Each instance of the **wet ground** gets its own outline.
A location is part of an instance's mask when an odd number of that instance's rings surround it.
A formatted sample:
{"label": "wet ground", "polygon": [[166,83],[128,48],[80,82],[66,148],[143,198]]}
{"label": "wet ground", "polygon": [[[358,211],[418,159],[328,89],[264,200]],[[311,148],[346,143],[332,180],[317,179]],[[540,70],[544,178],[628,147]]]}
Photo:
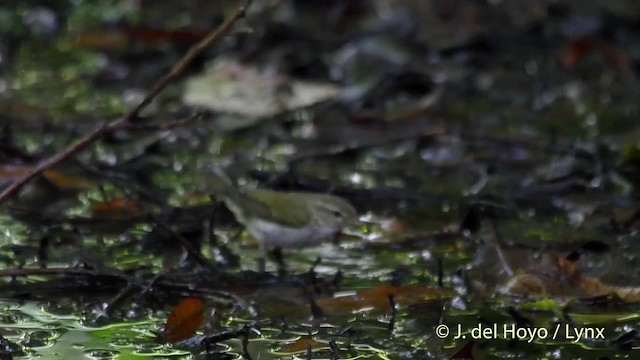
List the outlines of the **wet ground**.
{"label": "wet ground", "polygon": [[[0,207],[0,359],[127,359],[150,358],[201,359],[464,359],[631,359],[638,345],[640,283],[637,279],[640,160],[637,74],[640,62],[640,9],[634,1],[406,1],[402,0],[338,1],[254,0],[245,18],[236,23],[231,33],[195,59],[184,75],[169,85],[130,125],[113,131],[68,161],[43,173]],[[0,5],[0,186],[4,187],[100,124],[118,118],[141,101],[145,93],[194,44],[236,10],[237,2],[57,1],[30,0]],[[347,228],[334,243],[283,252],[286,272],[268,260],[266,272],[258,272],[259,247],[221,202],[212,201],[213,167],[219,167],[242,186],[335,194],[356,206],[360,222]],[[196,314],[171,323],[185,297]]]}

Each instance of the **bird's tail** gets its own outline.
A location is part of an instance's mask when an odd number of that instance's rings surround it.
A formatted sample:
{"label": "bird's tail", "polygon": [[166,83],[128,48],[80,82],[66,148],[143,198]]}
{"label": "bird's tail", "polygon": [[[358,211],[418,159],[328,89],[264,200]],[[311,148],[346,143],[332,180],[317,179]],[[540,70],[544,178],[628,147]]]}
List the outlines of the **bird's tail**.
{"label": "bird's tail", "polygon": [[267,216],[271,213],[269,208],[262,202],[250,196],[241,189],[236,186],[225,173],[221,168],[214,168],[212,173],[213,173],[212,187],[214,194],[213,194],[217,201],[224,201],[227,206],[231,206],[231,210],[238,216],[244,217],[246,212],[253,214],[262,214],[262,216]]}
{"label": "bird's tail", "polygon": [[238,192],[234,184],[222,169],[218,167],[213,167],[212,172],[213,176],[211,184],[213,192],[216,198],[220,200],[223,200],[228,197],[233,197]]}

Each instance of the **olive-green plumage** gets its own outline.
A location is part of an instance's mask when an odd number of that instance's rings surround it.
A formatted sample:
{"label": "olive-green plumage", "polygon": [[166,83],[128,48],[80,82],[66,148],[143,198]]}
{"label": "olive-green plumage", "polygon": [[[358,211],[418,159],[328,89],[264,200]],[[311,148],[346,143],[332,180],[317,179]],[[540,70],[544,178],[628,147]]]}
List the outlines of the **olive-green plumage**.
{"label": "olive-green plumage", "polygon": [[289,192],[260,189],[239,189],[219,170],[215,170],[213,187],[214,195],[224,201],[227,206],[234,214],[239,222],[246,226],[248,232],[258,240],[263,247],[300,247],[314,245],[331,239],[342,230],[346,222],[356,217],[357,213],[353,206],[345,200],[336,196],[323,194],[298,192]]}

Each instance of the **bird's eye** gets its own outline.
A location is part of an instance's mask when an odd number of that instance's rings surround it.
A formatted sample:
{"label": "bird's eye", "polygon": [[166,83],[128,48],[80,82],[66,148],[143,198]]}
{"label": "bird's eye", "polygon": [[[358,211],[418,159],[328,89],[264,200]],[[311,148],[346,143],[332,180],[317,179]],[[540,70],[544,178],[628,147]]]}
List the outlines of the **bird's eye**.
{"label": "bird's eye", "polygon": [[332,214],[337,218],[342,218],[342,214],[338,211],[334,211],[336,210],[332,211]]}

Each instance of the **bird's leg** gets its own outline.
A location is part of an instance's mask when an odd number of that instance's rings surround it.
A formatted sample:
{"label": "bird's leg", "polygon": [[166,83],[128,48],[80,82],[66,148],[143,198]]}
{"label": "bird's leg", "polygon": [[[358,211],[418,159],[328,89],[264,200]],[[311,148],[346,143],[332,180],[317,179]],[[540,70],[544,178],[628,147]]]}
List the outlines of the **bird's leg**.
{"label": "bird's leg", "polygon": [[282,250],[280,247],[276,247],[272,252],[273,257],[277,265],[277,269],[279,277],[284,277],[286,274],[286,266],[284,262],[284,259]]}
{"label": "bird's leg", "polygon": [[258,272],[266,272],[266,263],[268,255],[267,249],[265,245],[262,241],[259,241],[260,254],[260,258],[258,260]]}

